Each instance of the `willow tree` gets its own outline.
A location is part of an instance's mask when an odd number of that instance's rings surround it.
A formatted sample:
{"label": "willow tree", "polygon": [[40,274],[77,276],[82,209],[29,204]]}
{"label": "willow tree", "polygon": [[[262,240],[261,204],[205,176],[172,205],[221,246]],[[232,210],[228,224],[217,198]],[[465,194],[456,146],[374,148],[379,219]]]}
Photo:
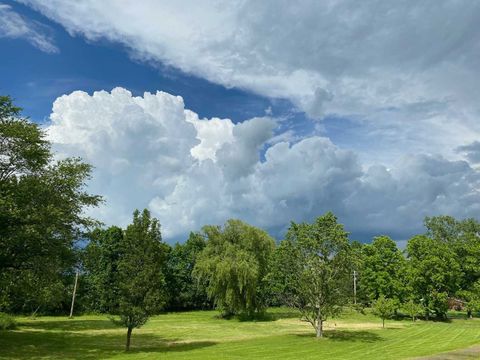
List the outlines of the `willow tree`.
{"label": "willow tree", "polygon": [[341,311],[343,305],[348,301],[351,291],[351,286],[350,276],[352,269],[351,251],[347,233],[332,213],[329,212],[319,217],[312,223],[292,223],[287,233],[286,239],[282,241],[281,247],[289,248],[288,256],[278,257],[277,269],[288,268],[288,288],[286,292],[287,302],[301,312],[302,318],[314,327],[317,337],[323,337],[323,324],[328,318],[337,314]]}
{"label": "willow tree", "polygon": [[274,249],[274,241],[265,231],[247,224],[239,220],[228,220],[224,227],[216,226],[204,226],[203,233],[208,240],[206,247],[199,256],[195,265],[194,274],[197,279],[206,284],[208,296],[222,312],[224,316],[242,313],[250,315],[264,311],[266,304],[266,276],[268,272],[269,259]]}

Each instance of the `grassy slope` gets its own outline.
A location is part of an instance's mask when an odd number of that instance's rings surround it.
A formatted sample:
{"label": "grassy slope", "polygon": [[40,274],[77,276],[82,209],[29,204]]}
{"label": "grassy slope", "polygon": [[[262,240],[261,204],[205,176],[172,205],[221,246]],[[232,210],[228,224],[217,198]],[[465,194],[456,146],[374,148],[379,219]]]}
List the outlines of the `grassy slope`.
{"label": "grassy slope", "polygon": [[72,320],[56,317],[46,317],[35,320],[20,319],[19,330],[0,333],[0,359],[145,359],[300,359],[304,360],[317,358],[332,359],[399,359],[436,353],[466,347],[480,342],[480,320],[454,320],[448,323],[396,321],[387,322],[388,329],[381,329],[380,321],[372,316],[351,313],[327,324],[326,340],[315,340],[311,326],[298,320],[295,315],[276,308],[270,321],[244,322],[236,320],[224,320],[216,318],[216,312],[193,312],[168,314],[155,317],[141,329],[134,330],[132,341],[132,351],[127,354],[123,352],[124,340],[126,331],[113,325],[106,316],[82,316]]}

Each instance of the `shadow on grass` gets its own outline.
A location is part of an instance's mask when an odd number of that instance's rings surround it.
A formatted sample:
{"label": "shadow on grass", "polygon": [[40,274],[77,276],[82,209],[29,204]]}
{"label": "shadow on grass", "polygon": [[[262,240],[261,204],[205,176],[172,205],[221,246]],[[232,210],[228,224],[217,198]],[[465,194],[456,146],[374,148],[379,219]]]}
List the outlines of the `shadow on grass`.
{"label": "shadow on grass", "polygon": [[[358,342],[371,343],[379,341],[383,341],[383,338],[376,333],[367,331],[360,331],[338,330],[328,330],[324,332],[324,337],[333,341],[346,342]],[[309,334],[297,334],[297,336],[302,337],[308,337],[315,338],[315,333]]]}
{"label": "shadow on grass", "polygon": [[257,314],[245,314],[225,315],[219,314],[214,317],[218,319],[229,320],[236,320],[242,322],[268,322],[275,321],[280,319],[293,318],[300,318],[300,314],[292,310],[285,310],[281,311],[278,311],[261,313]]}
{"label": "shadow on grass", "polygon": [[287,318],[300,318],[300,315],[298,313],[285,311],[286,312],[279,312],[269,313],[257,314],[252,316],[241,314],[236,317],[239,321],[243,322],[247,321],[260,322],[269,322]]}
{"label": "shadow on grass", "polygon": [[35,329],[48,330],[76,331],[92,330],[96,330],[100,329],[105,330],[111,329],[122,328],[115,324],[110,320],[105,319],[93,320],[80,320],[70,319],[50,321],[43,321],[40,319],[38,320],[28,320],[19,322],[19,326],[23,327],[22,326]]}
{"label": "shadow on grass", "polygon": [[[53,360],[84,359],[88,360],[109,358],[124,352],[126,334],[109,334],[101,333],[93,334],[47,331],[20,331],[3,331],[0,340],[0,359],[11,359],[15,360],[30,359],[49,359]],[[200,341],[196,342],[183,343],[170,339],[166,340],[161,337],[150,334],[137,333],[133,332],[130,354],[148,353],[159,353],[189,351],[215,345],[215,342]]]}

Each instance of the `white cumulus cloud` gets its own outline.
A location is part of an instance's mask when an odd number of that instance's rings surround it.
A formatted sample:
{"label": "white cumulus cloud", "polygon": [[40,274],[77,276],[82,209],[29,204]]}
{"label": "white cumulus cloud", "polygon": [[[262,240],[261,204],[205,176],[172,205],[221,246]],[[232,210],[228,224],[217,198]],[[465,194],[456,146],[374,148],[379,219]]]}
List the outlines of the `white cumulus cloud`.
{"label": "white cumulus cloud", "polygon": [[79,91],[58,98],[54,104],[48,134],[59,155],[81,156],[96,167],[90,186],[91,191],[105,196],[107,204],[91,214],[110,224],[124,225],[129,222],[133,208],[149,207],[160,220],[166,239],[182,239],[189,231],[198,229],[205,224],[219,224],[232,217],[239,218],[267,229],[274,235],[279,236],[291,220],[299,221],[310,220],[328,210],[333,210],[355,236],[369,236],[383,232],[402,240],[420,230],[424,215],[445,214],[467,217],[480,215],[480,174],[463,160],[449,160],[439,155],[414,155],[401,157],[388,169],[382,165],[366,166],[353,151],[340,148],[324,137],[311,136],[292,142],[275,133],[280,123],[269,117],[255,118],[236,124],[227,119],[199,119],[197,114],[185,108],[182,98],[162,92],[135,97],[125,89],[117,88],[109,92],[101,91],[90,94]]}

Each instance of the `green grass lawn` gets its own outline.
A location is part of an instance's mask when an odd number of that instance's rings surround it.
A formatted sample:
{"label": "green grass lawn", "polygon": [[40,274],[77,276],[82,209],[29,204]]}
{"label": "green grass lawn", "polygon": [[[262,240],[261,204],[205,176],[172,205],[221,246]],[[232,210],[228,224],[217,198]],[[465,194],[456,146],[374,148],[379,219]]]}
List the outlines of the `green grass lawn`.
{"label": "green grass lawn", "polygon": [[16,331],[0,331],[0,359],[199,359],[363,359],[402,359],[448,351],[480,343],[480,320],[453,319],[449,322],[433,322],[387,321],[387,329],[381,329],[381,321],[370,314],[364,315],[351,312],[327,323],[326,338],[317,340],[310,325],[299,320],[296,314],[284,309],[271,309],[266,321],[241,321],[237,319],[226,320],[217,318],[218,313],[213,311],[203,311],[167,314],[154,317],[142,329],[134,329],[130,353],[124,353],[126,330],[112,324],[106,316],[81,316],[71,320],[64,317],[43,317],[32,320],[28,318],[18,318],[19,326]]}

